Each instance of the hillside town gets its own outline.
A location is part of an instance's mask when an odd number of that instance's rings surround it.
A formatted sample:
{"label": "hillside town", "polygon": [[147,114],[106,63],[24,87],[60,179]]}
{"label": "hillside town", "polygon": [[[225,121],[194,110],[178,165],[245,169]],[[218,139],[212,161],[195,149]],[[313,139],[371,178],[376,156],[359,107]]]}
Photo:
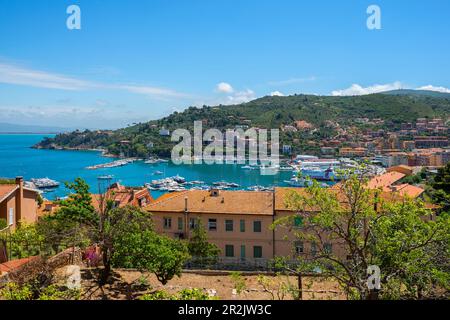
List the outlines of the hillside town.
{"label": "hillside town", "polygon": [[[288,263],[295,265],[299,259],[315,259],[323,250],[338,259],[349,260],[349,254],[346,244],[343,240],[330,238],[322,243],[299,239],[296,235],[299,230],[307,229],[303,221],[308,215],[312,216],[317,209],[311,209],[311,212],[300,212],[288,204],[287,199],[294,194],[301,197],[308,197],[308,188],[278,187],[271,191],[262,191],[224,190],[212,187],[208,190],[190,190],[168,193],[156,199],[147,187],[128,187],[116,182],[107,187],[104,194],[90,194],[91,204],[96,212],[103,213],[106,198],[114,209],[133,207],[146,213],[151,218],[154,230],[159,235],[180,241],[191,241],[197,237],[198,226],[204,228],[207,241],[218,249],[217,256],[212,265],[199,258],[185,262],[183,268],[186,272],[203,269],[266,272],[272,270],[274,260],[284,257]],[[7,222],[6,228],[0,232],[4,235],[13,234],[24,226],[38,224],[40,220],[56,215],[63,206],[65,202],[44,200],[40,191],[26,186],[22,177],[17,177],[13,183],[4,182],[0,187],[0,220]],[[432,200],[426,191],[425,179],[415,183],[406,182],[423,171],[424,167],[413,167],[400,164],[388,168],[383,175],[369,175],[364,187],[370,194],[370,201],[374,201],[375,212],[379,211],[384,203],[400,204],[406,201],[418,201],[424,203],[424,208],[432,214],[432,220],[439,216],[443,208]],[[34,265],[38,259],[39,251],[35,251],[38,255],[15,257],[10,245],[6,240],[0,248],[0,281],[18,277]],[[324,190],[340,199],[342,205],[346,206],[344,181]],[[59,253],[55,259],[63,259],[62,266],[74,260],[73,249]],[[275,221],[288,219],[295,217],[291,226],[287,228],[273,226]],[[77,263],[87,268],[93,263],[87,255],[83,254]],[[236,292],[233,288],[231,298],[236,298]],[[321,231],[323,237],[327,238],[326,231]],[[341,293],[334,296],[334,298],[342,297]]]}
{"label": "hillside town", "polygon": [[[0,315],[10,306],[14,315],[28,309],[34,314],[63,318],[74,309],[83,317],[108,319],[143,307],[143,316],[188,319],[279,318],[282,313],[301,317],[309,307],[315,316],[339,315],[361,317],[394,314],[385,307],[398,303],[401,312],[436,311],[440,301],[450,301],[450,103],[449,24],[450,1],[339,1],[257,0],[235,1],[184,0],[98,1],[12,1],[0,0]],[[403,301],[434,301],[431,309],[420,303],[404,305]],[[64,301],[62,313],[56,310],[57,301]]]}
{"label": "hillside town", "polygon": [[[414,123],[401,123],[399,128],[395,130],[377,129],[371,129],[371,127],[383,127],[385,121],[381,119],[357,118],[353,123],[359,125],[345,126],[341,127],[338,122],[328,121],[329,126],[335,128],[338,134],[331,139],[325,139],[317,141],[311,141],[310,144],[316,146],[320,149],[320,155],[325,158],[339,157],[363,159],[369,159],[385,167],[404,165],[414,167],[422,167],[433,168],[444,166],[450,161],[449,138],[449,129],[448,122],[441,118],[430,119],[420,118]],[[313,133],[316,129],[313,125],[303,120],[299,120],[293,126],[285,126],[281,129],[286,132],[295,132],[300,131]],[[284,145],[282,149],[284,154],[289,154],[294,149],[292,145]]]}

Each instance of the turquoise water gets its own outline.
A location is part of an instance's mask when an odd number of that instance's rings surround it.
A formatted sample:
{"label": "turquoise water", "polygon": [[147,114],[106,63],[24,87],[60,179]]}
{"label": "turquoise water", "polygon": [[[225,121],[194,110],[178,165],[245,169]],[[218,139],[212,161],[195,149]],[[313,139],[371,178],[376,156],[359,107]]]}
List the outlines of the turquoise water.
{"label": "turquoise water", "polygon": [[[292,174],[291,172],[281,172],[274,176],[261,176],[258,170],[250,171],[241,169],[239,165],[226,164],[220,165],[185,165],[177,166],[173,164],[167,164],[149,165],[142,162],[138,162],[122,167],[94,170],[87,170],[86,167],[103,163],[112,162],[111,158],[102,157],[100,152],[82,151],[36,150],[29,148],[44,138],[51,135],[0,135],[0,177],[11,177],[22,176],[27,180],[48,177],[59,182],[72,181],[78,177],[84,178],[91,187],[91,192],[98,193],[98,186],[97,177],[104,175],[114,175],[114,180],[128,186],[141,186],[152,180],[179,175],[185,177],[187,181],[200,180],[210,184],[217,181],[224,181],[237,183],[243,188],[256,185],[271,186],[286,186],[284,180],[289,180]],[[45,193],[46,199],[53,199],[67,195],[67,191],[63,185],[49,193]],[[152,191],[152,195],[156,198],[160,196],[161,192]],[[165,175],[152,175],[157,170],[163,172]]]}

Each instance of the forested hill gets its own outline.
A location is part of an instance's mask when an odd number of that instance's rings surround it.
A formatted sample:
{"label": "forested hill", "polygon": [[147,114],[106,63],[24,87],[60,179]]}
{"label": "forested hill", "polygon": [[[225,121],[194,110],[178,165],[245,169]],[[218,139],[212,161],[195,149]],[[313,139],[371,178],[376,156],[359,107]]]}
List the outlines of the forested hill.
{"label": "forested hill", "polygon": [[[215,106],[191,107],[182,112],[176,112],[164,118],[113,131],[78,131],[58,135],[54,138],[45,140],[34,147],[41,148],[103,148],[116,155],[123,154],[129,156],[145,156],[152,153],[162,156],[170,155],[171,146],[170,137],[163,137],[158,134],[162,127],[171,130],[179,128],[185,128],[191,130],[195,120],[202,120],[204,129],[210,128],[227,129],[240,125],[263,128],[279,128],[286,125],[293,125],[295,121],[304,120],[316,127],[313,137],[308,138],[320,139],[335,134],[333,127],[330,122],[343,127],[356,124],[355,120],[359,118],[383,119],[387,128],[398,128],[401,123],[414,121],[418,118],[442,117],[446,119],[450,116],[450,98],[446,96],[438,96],[423,94],[393,93],[389,94],[375,94],[362,96],[340,97],[304,95],[297,95],[285,97],[264,97],[244,104],[228,106],[221,105]],[[294,134],[282,134],[282,142],[289,142],[296,138],[301,138],[302,133]]]}

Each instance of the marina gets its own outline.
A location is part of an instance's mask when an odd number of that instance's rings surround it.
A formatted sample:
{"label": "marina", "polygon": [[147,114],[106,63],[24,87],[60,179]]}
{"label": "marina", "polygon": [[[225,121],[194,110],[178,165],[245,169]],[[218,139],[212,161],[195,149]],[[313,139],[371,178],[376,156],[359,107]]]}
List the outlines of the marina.
{"label": "marina", "polygon": [[[288,162],[280,162],[279,166],[267,166],[263,167],[259,164],[249,163],[245,164],[229,163],[218,164],[182,165],[178,166],[166,160],[154,158],[146,160],[140,160],[135,158],[119,159],[112,162],[110,158],[104,157],[101,152],[93,151],[81,151],[41,150],[31,149],[30,146],[43,139],[44,135],[0,135],[4,157],[0,158],[0,176],[23,176],[26,180],[47,178],[59,184],[45,183],[41,184],[44,197],[51,200],[67,196],[68,191],[65,187],[64,182],[72,182],[79,177],[84,179],[89,185],[92,193],[98,193],[99,180],[106,180],[112,183],[117,182],[129,186],[147,186],[151,192],[153,197],[157,198],[166,193],[188,190],[206,190],[213,188],[225,190],[270,191],[277,187],[303,187],[309,184],[302,179],[308,176],[319,180],[325,186],[332,185],[337,182],[336,176],[338,171],[343,168],[351,168],[355,163],[342,158],[331,163],[333,171],[326,173],[330,166],[329,159],[321,160],[312,156],[300,156]],[[375,165],[372,170],[381,172],[385,170]],[[261,172],[272,173],[274,175],[265,175]],[[145,162],[152,159],[151,163]]]}
{"label": "marina", "polygon": [[89,170],[93,170],[109,168],[121,167],[132,163],[139,160],[140,159],[133,158],[129,158],[127,159],[122,159],[107,163],[90,166],[89,166],[85,168]]}

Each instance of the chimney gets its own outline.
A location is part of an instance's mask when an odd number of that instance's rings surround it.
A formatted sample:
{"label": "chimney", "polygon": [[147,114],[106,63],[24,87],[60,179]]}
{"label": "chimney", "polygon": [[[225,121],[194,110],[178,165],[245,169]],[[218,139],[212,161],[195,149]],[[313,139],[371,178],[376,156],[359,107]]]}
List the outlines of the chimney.
{"label": "chimney", "polygon": [[19,188],[15,198],[16,200],[16,206],[15,221],[16,223],[21,221],[22,219],[22,211],[24,194],[23,193],[23,186],[24,184],[23,177],[16,177],[15,182],[16,184]]}
{"label": "chimney", "polygon": [[211,188],[210,191],[210,196],[213,197],[218,197],[220,193],[219,189],[215,188]]}

